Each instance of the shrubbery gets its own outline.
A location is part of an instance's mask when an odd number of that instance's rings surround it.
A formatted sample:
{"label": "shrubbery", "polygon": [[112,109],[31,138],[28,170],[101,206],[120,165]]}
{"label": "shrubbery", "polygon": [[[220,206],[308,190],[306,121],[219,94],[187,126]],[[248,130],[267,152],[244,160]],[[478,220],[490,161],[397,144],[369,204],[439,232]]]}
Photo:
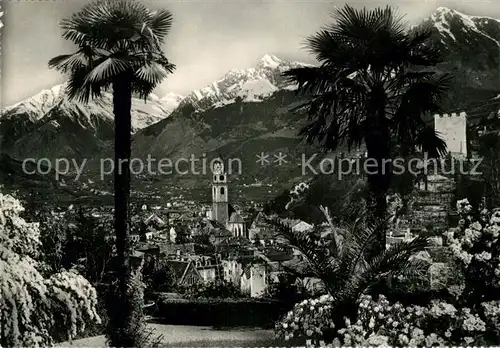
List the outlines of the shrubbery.
{"label": "shrubbery", "polygon": [[[391,302],[382,294],[376,300],[365,292],[359,297],[355,313],[338,312],[338,294],[332,294],[302,301],[276,324],[276,333],[285,340],[298,339],[309,344],[331,345],[408,346],[479,345],[494,345],[500,343],[500,209],[489,211],[483,210],[479,216],[472,216],[473,209],[466,199],[457,203],[457,209],[461,217],[459,227],[444,233],[451,252],[450,265],[454,267],[456,278],[463,280],[461,285],[446,287],[447,296],[428,298],[427,303]],[[344,317],[344,321],[338,322],[339,316]]]}
{"label": "shrubbery", "polygon": [[308,293],[304,286],[299,282],[297,282],[297,279],[291,275],[286,273],[279,276],[278,280],[274,281],[269,281],[268,285],[265,292],[264,297],[284,302],[285,303],[290,303],[294,304],[308,297]]}
{"label": "shrubbery", "polygon": [[159,292],[168,292],[175,288],[176,281],[174,272],[168,264],[167,260],[162,260],[154,257],[146,261],[143,270],[143,275],[146,285],[146,293]]}
{"label": "shrubbery", "polygon": [[495,209],[491,211],[486,210],[482,210],[478,216],[471,215],[472,207],[467,200],[462,200],[457,203],[457,209],[461,217],[458,227],[445,233],[446,242],[450,247],[452,254],[457,261],[458,268],[465,277],[465,281],[460,296],[463,301],[472,306],[476,306],[482,302],[492,300],[500,300],[500,209]]}
{"label": "shrubbery", "polygon": [[218,279],[213,281],[207,282],[203,282],[188,286],[180,289],[184,296],[191,298],[240,298],[247,297],[242,292],[234,283],[222,279]]}
{"label": "shrubbery", "polygon": [[234,327],[243,326],[272,328],[274,324],[289,308],[278,301],[248,298],[233,299],[215,298],[207,298],[173,299],[160,296],[158,303],[158,317],[162,318],[162,323],[174,325],[196,325],[201,326]]}
{"label": "shrubbery", "polygon": [[22,346],[36,347],[50,345],[55,341],[74,338],[78,333],[83,331],[88,324],[101,321],[96,311],[97,301],[96,291],[88,281],[76,272],[72,270],[62,271],[55,273],[44,272],[48,269],[40,260],[40,250],[41,246],[39,224],[26,222],[19,214],[24,210],[19,201],[10,195],[0,194],[0,287],[1,292],[0,301],[0,308],[2,320],[2,332],[0,344],[7,347]]}
{"label": "shrubbery", "polygon": [[488,344],[494,344],[488,338],[495,337],[491,332],[493,325],[498,325],[500,317],[500,301],[483,303],[483,309],[487,314],[482,316],[466,307],[458,308],[451,304],[436,300],[425,306],[405,306],[398,302],[391,304],[382,294],[376,301],[369,295],[363,295],[358,303],[358,310],[355,318],[344,318],[344,326],[337,330],[332,319],[333,315],[343,315],[332,312],[335,305],[333,296],[325,295],[315,299],[306,300],[296,305],[294,309],[287,314],[284,319],[276,324],[276,331],[278,335],[286,340],[301,338],[309,344],[320,344],[330,337],[333,344],[349,346],[371,345],[408,346],[418,346]]}

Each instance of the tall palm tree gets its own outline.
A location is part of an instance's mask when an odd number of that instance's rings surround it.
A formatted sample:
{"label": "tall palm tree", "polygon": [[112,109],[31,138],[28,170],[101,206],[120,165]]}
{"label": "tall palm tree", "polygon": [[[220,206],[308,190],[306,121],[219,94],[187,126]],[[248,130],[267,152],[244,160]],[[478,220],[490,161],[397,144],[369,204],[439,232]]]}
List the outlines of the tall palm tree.
{"label": "tall palm tree", "polygon": [[[393,138],[399,146],[402,156],[407,156],[416,146],[431,156],[438,156],[446,150],[445,144],[424,120],[425,115],[440,111],[439,103],[449,86],[449,76],[436,74],[435,67],[441,60],[439,51],[429,45],[431,34],[430,27],[407,31],[402,20],[391,8],[368,10],[359,10],[347,5],[334,13],[335,22],[307,39],[307,46],[321,64],[316,67],[300,67],[284,72],[287,78],[298,85],[298,91],[308,96],[308,101],[295,110],[309,114],[311,122],[299,132],[309,143],[318,142],[327,150],[334,150],[343,142],[350,148],[364,144],[374,166],[367,167],[367,177],[371,199],[370,206],[375,218],[382,220],[386,210],[386,195],[390,185],[391,167],[389,161],[394,145]],[[377,254],[385,247],[385,233],[382,228],[377,238]]]}
{"label": "tall palm tree", "polygon": [[168,61],[161,47],[172,25],[173,15],[167,10],[158,10],[152,11],[138,2],[131,0],[114,1],[110,0],[103,0],[87,4],[81,11],[62,21],[60,25],[63,30],[63,38],[73,42],[78,48],[75,53],[55,57],[49,61],[49,66],[69,75],[67,90],[68,97],[84,102],[101,96],[101,92],[111,88],[113,95],[113,110],[115,118],[115,157],[114,180],[115,202],[115,228],[118,265],[118,285],[117,304],[110,316],[114,329],[110,339],[113,346],[136,346],[132,333],[131,320],[142,308],[135,308],[127,286],[131,276],[128,216],[130,189],[131,122],[131,108],[132,96],[136,95],[145,99],[165,77],[174,71],[175,66]]}

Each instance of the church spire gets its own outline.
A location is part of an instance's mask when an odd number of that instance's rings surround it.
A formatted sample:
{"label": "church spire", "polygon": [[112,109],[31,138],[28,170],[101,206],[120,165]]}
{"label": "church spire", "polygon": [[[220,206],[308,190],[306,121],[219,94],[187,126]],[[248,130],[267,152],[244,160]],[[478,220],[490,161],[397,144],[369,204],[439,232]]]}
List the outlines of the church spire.
{"label": "church spire", "polygon": [[227,182],[227,177],[222,160],[218,160],[213,162],[212,175],[212,203],[213,207],[212,218],[217,221],[225,225],[228,222],[229,218],[228,191]]}

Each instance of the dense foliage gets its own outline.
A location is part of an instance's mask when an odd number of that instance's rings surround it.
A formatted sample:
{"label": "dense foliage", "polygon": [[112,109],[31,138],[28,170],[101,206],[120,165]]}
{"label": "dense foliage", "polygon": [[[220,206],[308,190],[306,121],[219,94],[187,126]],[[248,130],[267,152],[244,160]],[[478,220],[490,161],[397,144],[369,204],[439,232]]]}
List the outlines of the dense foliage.
{"label": "dense foliage", "polygon": [[[431,297],[422,303],[411,302],[416,299],[411,297],[402,302],[389,300],[382,294],[374,298],[366,292],[356,294],[356,310],[349,312],[338,310],[339,302],[337,293],[330,292],[318,298],[307,299],[297,304],[276,326],[277,334],[287,340],[296,339],[310,344],[359,345],[419,346],[474,345],[494,345],[500,343],[500,265],[499,248],[500,226],[500,210],[496,209],[492,211],[483,210],[475,217],[471,204],[465,199],[457,202],[457,209],[461,217],[459,226],[445,233],[446,249],[451,250],[451,257],[448,261],[449,266],[453,267],[454,277],[459,283],[445,288],[449,295]],[[317,252],[316,260],[322,259]]]}
{"label": "dense foliage", "polygon": [[269,279],[267,287],[264,296],[273,299],[287,303],[291,303],[294,304],[308,297],[309,297],[309,293],[303,283],[298,281],[297,277],[289,273],[285,272],[286,273],[279,274],[277,280]]}
{"label": "dense foliage", "polygon": [[84,330],[85,326],[93,322],[99,322],[100,318],[96,311],[97,301],[96,291],[86,279],[73,270],[63,270],[56,273],[45,272],[46,268],[40,260],[40,251],[41,245],[39,223],[27,222],[19,215],[24,209],[18,200],[11,196],[0,194],[0,275],[0,287],[2,295],[0,299],[0,309],[2,318],[1,345],[9,347],[20,346],[36,347],[49,345],[56,341],[74,338],[80,332]]}
{"label": "dense foliage", "polygon": [[324,295],[318,298],[303,301],[295,306],[276,327],[278,334],[288,340],[301,336],[307,343],[316,345],[328,337],[326,333],[334,331],[332,338],[333,345],[360,346],[366,345],[371,346],[427,346],[462,345],[495,343],[487,340],[488,323],[492,325],[498,325],[500,317],[500,301],[495,301],[483,303],[483,308],[486,313],[484,319],[467,307],[457,308],[451,304],[439,301],[433,301],[424,307],[415,305],[405,306],[398,302],[391,304],[382,294],[375,300],[369,295],[362,295],[357,304],[357,311],[354,317],[344,316],[342,329],[337,329],[331,317],[338,314],[334,312],[335,305],[333,296]]}
{"label": "dense foliage", "polygon": [[42,212],[38,214],[40,223],[43,257],[48,266],[55,271],[61,269],[78,269],[94,285],[105,281],[111,271],[114,248],[114,242],[111,237],[112,223],[107,219],[100,219],[92,217],[89,212],[82,210],[67,210],[63,215],[51,212]]}
{"label": "dense foliage", "polygon": [[157,292],[169,292],[176,288],[175,287],[176,282],[175,275],[172,269],[168,264],[167,260],[160,259],[157,257],[152,257],[146,261],[143,270],[143,275],[145,282],[146,286],[146,290],[150,293]]}
{"label": "dense foliage", "polygon": [[[360,296],[386,279],[400,275],[410,275],[429,265],[421,262],[417,259],[410,259],[413,255],[428,246],[428,240],[426,236],[418,237],[410,241],[399,243],[386,250],[372,261],[367,261],[367,250],[377,231],[378,226],[370,227],[360,219],[352,226],[347,229],[340,229],[335,226],[327,209],[322,208],[329,226],[317,228],[310,233],[298,232],[294,231],[289,227],[276,222],[273,222],[280,234],[295,248],[301,253],[306,263],[304,269],[299,272],[301,277],[310,277],[319,279],[323,285],[325,292],[333,297],[334,308],[335,312],[341,312],[345,315],[352,315],[355,311],[355,304]],[[341,317],[332,318],[338,327]]]}

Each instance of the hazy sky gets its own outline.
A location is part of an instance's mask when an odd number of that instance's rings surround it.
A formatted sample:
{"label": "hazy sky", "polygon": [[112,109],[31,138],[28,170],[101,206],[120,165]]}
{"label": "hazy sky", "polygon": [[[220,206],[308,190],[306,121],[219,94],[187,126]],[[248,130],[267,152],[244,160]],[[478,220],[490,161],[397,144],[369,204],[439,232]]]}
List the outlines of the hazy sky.
{"label": "hazy sky", "polygon": [[[174,24],[165,46],[166,55],[177,66],[177,70],[155,91],[160,97],[169,91],[184,94],[194,89],[202,87],[218,79],[231,68],[251,68],[265,53],[274,54],[285,59],[313,62],[303,47],[304,39],[329,21],[331,13],[335,6],[342,6],[345,1],[230,1],[226,0],[212,1],[187,1],[145,0],[149,7],[161,7],[169,9],[174,14]],[[13,1],[5,2],[2,41],[2,82],[3,106],[12,104],[64,81],[64,77],[60,73],[47,69],[48,60],[58,54],[69,53],[75,48],[63,40],[57,22],[79,10],[88,0],[23,1],[19,2]],[[355,6],[375,7],[390,4],[396,5],[412,25],[428,16],[439,6],[446,6],[471,15],[483,15],[500,18],[500,0],[410,1],[400,1],[394,0],[382,2],[365,0],[348,2]]]}

